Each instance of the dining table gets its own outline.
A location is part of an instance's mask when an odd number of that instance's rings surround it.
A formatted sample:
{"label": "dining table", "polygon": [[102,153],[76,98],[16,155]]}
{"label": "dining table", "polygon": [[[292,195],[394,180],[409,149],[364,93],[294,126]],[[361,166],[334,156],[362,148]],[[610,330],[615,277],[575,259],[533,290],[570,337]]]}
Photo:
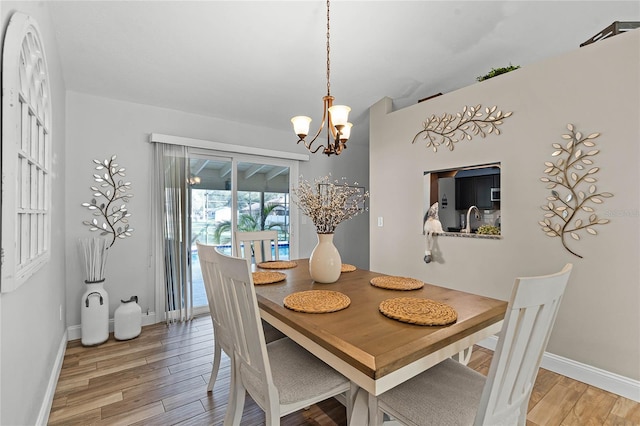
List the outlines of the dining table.
{"label": "dining table", "polygon": [[[500,331],[507,306],[505,301],[424,282],[421,288],[410,290],[395,290],[371,285],[373,278],[393,276],[386,274],[353,267],[351,272],[342,272],[335,283],[318,283],[312,279],[309,270],[309,259],[296,259],[288,262],[287,268],[275,270],[284,275],[284,279],[272,284],[255,286],[261,318],[348,378],[352,384],[352,398],[350,406],[365,403],[366,408],[352,411],[352,424],[367,424],[369,419],[375,418],[375,397],[396,386],[448,358],[467,350],[480,341]],[[453,309],[457,317],[453,323],[446,325],[418,325],[384,315],[380,310],[382,302],[402,297],[439,302]],[[350,302],[346,308],[326,313],[310,313],[297,311],[285,306],[287,296],[310,290],[328,290],[346,296]],[[254,265],[254,271],[264,270]]]}

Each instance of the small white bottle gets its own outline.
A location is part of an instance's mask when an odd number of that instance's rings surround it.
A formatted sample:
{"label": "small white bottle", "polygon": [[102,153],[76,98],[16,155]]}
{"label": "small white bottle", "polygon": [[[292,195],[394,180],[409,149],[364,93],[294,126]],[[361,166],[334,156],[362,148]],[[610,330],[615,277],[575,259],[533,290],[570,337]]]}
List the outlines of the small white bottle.
{"label": "small white bottle", "polygon": [[116,340],[128,340],[137,337],[141,332],[141,308],[138,304],[138,296],[132,296],[128,301],[121,300],[121,304],[116,310],[114,314],[114,336]]}

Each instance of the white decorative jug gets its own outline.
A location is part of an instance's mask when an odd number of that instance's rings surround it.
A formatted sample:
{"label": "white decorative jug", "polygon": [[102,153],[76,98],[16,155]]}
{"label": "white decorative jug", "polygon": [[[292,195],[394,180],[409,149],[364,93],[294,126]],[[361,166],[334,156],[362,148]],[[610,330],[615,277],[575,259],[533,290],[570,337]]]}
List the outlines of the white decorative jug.
{"label": "white decorative jug", "polygon": [[116,310],[114,314],[114,337],[118,340],[128,340],[137,337],[141,332],[141,308],[138,304],[138,296],[132,296],[128,301],[121,300],[121,304]]}
{"label": "white decorative jug", "polygon": [[85,281],[86,285],[86,290],[82,296],[81,301],[81,343],[85,346],[93,346],[98,345],[107,341],[109,336],[109,301],[108,294],[104,288],[104,279],[95,282],[89,281]]}
{"label": "white decorative jug", "polygon": [[333,283],[340,277],[342,264],[340,255],[333,243],[334,233],[324,234],[317,233],[318,242],[311,255],[309,262],[309,268],[310,274],[314,281],[321,283]]}

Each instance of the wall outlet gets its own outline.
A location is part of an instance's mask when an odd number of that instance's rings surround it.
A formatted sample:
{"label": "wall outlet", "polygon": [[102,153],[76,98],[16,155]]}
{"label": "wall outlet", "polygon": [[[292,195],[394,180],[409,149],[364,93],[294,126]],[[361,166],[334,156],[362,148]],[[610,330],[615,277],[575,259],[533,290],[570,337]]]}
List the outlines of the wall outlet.
{"label": "wall outlet", "polygon": [[377,226],[379,227],[383,227],[383,217],[378,217],[377,220]]}

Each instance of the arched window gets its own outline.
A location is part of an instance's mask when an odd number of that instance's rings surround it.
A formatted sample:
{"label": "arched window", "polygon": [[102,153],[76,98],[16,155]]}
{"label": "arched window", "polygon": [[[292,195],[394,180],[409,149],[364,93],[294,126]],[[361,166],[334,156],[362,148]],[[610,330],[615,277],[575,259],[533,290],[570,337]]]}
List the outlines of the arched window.
{"label": "arched window", "polygon": [[5,36],[3,54],[2,100],[3,104],[2,131],[2,260],[1,291],[6,292],[16,289],[47,262],[50,256],[51,156],[52,133],[51,104],[48,70],[44,49],[37,24],[33,18],[22,13],[15,13],[11,18]]}

